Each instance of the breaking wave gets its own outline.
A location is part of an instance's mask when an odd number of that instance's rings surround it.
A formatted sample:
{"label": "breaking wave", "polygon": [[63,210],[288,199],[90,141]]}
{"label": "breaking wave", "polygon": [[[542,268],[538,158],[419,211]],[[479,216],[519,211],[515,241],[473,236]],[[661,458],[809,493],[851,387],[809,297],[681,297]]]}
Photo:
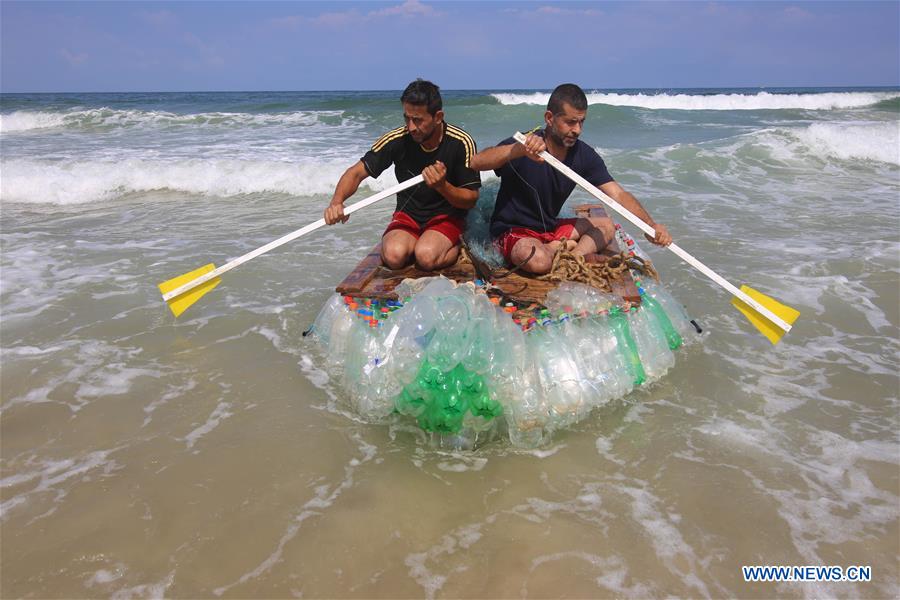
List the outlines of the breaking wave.
{"label": "breaking wave", "polygon": [[[345,159],[328,162],[295,163],[283,161],[272,161],[225,159],[197,159],[178,161],[158,161],[131,159],[118,162],[102,161],[74,161],[54,162],[23,159],[2,162],[3,181],[0,198],[3,202],[46,203],[64,205],[108,200],[134,192],[165,190],[212,196],[229,197],[255,193],[281,193],[301,196],[332,193],[340,176],[351,162]],[[377,180],[367,179],[362,185],[372,190],[381,190],[397,183],[390,169]]]}
{"label": "breaking wave", "polygon": [[[874,105],[884,101],[900,97],[899,92],[842,92],[803,94],[778,94],[767,92],[761,92],[754,94],[713,94],[709,95],[689,94],[625,94],[592,92],[587,95],[589,104],[603,104],[617,106],[630,106],[650,109],[691,110],[774,110],[784,109],[826,110],[856,108]],[[498,93],[492,94],[501,104],[508,105],[528,104],[545,105],[549,99],[549,93],[536,92],[534,93]]]}
{"label": "breaking wave", "polygon": [[786,159],[802,159],[810,157],[823,160],[834,159],[845,161],[871,161],[900,166],[900,122],[863,122],[861,123],[815,123],[802,128],[777,128],[756,132],[749,137],[751,144],[761,144],[768,147],[775,158]]}
{"label": "breaking wave", "polygon": [[56,128],[79,129],[90,129],[124,127],[219,126],[307,126],[320,124],[333,125],[345,125],[344,111],[301,111],[277,113],[210,112],[191,114],[180,114],[162,111],[122,110],[103,107],[91,109],[75,109],[68,111],[15,111],[0,116],[0,129],[3,133]]}

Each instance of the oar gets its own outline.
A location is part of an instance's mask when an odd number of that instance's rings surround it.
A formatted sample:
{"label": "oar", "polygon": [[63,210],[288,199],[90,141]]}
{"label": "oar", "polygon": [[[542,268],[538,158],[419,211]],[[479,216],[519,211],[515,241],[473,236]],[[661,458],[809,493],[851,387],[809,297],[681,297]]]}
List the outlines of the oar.
{"label": "oar", "polygon": [[[790,328],[799,316],[800,312],[746,285],[737,288],[687,252],[672,242],[667,248],[689,264],[697,269],[733,295],[732,304],[736,306],[760,332],[768,338],[772,344],[776,344]],[[540,154],[543,159],[593,196],[614,210],[651,237],[655,236],[655,230],[649,225],[597,188],[549,153],[545,151]],[[517,132],[514,137],[519,143],[524,143],[526,138],[523,134]]]}
{"label": "oar", "polygon": [[[159,284],[159,289],[172,312],[177,317],[203,296],[219,284],[221,275],[240,265],[269,251],[326,225],[324,218],[318,220],[237,258],[218,268],[212,263]],[[422,174],[351,205],[344,210],[345,216],[388,197],[423,182]]]}

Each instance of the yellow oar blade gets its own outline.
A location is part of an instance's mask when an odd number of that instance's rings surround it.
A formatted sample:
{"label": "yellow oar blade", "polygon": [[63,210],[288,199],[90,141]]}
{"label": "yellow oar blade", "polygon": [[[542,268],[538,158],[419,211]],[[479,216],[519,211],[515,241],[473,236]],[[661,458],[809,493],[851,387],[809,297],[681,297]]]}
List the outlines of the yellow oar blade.
{"label": "yellow oar blade", "polygon": [[[732,304],[745,315],[748,320],[762,333],[766,336],[773,345],[778,343],[785,333],[781,328],[773,323],[766,317],[737,297],[732,297]],[[741,285],[741,290],[787,323],[792,325],[800,315],[799,311],[787,306],[768,296],[746,285]]]}
{"label": "yellow oar blade", "polygon": [[[204,295],[210,291],[221,282],[221,277],[216,277],[186,292],[167,301],[168,306],[176,318]],[[158,287],[161,293],[165,294],[215,269],[215,265],[211,263],[198,269],[166,281],[159,284]]]}

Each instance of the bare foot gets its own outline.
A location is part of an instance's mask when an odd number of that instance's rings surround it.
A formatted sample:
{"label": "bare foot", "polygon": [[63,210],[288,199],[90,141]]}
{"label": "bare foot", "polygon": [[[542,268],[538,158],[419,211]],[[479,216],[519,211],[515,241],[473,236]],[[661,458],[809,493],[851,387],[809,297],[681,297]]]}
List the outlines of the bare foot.
{"label": "bare foot", "polygon": [[548,243],[547,247],[555,253],[562,249],[567,251],[571,251],[577,246],[577,242],[573,240],[565,240],[565,245],[564,249],[562,240],[555,240]]}

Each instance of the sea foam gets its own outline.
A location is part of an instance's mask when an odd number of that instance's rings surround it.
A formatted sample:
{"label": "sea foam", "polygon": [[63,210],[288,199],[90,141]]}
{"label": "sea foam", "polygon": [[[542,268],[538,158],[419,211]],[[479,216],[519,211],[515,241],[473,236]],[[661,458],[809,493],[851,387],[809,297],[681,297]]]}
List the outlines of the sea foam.
{"label": "sea foam", "polygon": [[[118,162],[91,160],[85,161],[73,160],[58,162],[29,159],[16,159],[2,162],[3,184],[0,190],[0,201],[65,205],[110,200],[130,193],[165,190],[212,196],[227,197],[256,193],[281,193],[301,196],[332,193],[341,175],[354,159],[347,158],[335,161],[294,163],[285,161],[241,160],[235,159],[196,159],[177,161],[131,159]],[[397,184],[390,169],[377,180],[367,179],[362,187],[377,191]]]}
{"label": "sea foam", "polygon": [[81,108],[64,111],[36,111],[22,110],[0,115],[0,129],[3,133],[56,128],[82,129],[124,127],[219,126],[229,127],[240,126],[308,126],[331,120],[344,126],[343,111],[299,111],[280,113],[213,112],[180,114],[164,111],[124,110],[101,107],[89,109]]}
{"label": "sea foam", "polygon": [[[775,94],[768,92],[761,92],[754,94],[713,94],[709,95],[691,94],[625,94],[592,92],[587,94],[589,104],[603,104],[617,106],[628,106],[652,109],[693,110],[766,110],[789,109],[822,110],[844,109],[870,106],[887,99],[900,97],[897,92],[843,92],[804,94]],[[537,92],[524,94],[518,93],[495,93],[491,95],[502,104],[507,105],[529,104],[546,105],[549,99],[550,93]]]}
{"label": "sea foam", "polygon": [[815,123],[795,134],[800,140],[813,154],[843,159],[857,159],[877,161],[896,165],[900,165],[900,122],[855,123]]}

